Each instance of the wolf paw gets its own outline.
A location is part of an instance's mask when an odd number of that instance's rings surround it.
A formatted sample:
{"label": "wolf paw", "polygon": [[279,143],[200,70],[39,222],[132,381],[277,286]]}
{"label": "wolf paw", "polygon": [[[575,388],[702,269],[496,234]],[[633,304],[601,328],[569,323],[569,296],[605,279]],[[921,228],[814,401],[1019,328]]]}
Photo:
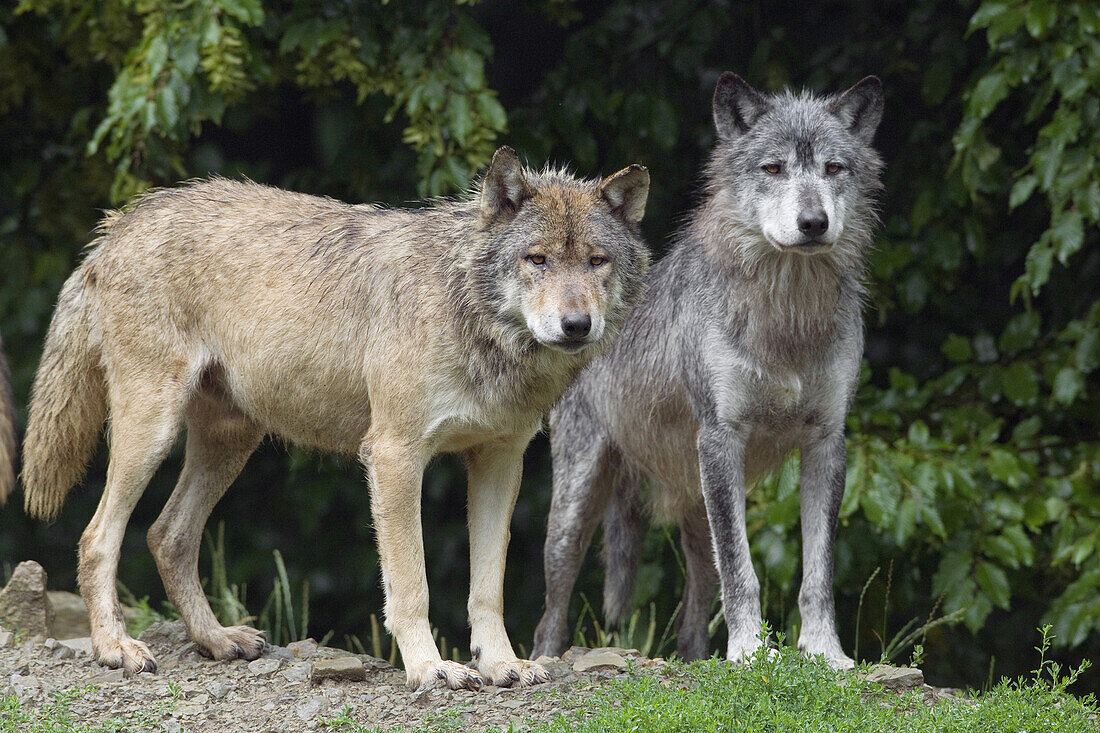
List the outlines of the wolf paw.
{"label": "wolf paw", "polygon": [[[757,651],[764,643],[760,638],[755,637],[738,641],[731,639],[727,648],[727,660],[736,664],[743,664],[748,665],[752,664]],[[769,658],[777,654],[776,650],[768,648],[765,652]]]}
{"label": "wolf paw", "polygon": [[476,690],[480,689],[485,683],[484,679],[477,671],[457,662],[449,661],[434,661],[406,668],[408,687],[421,691],[434,688],[442,688]]}
{"label": "wolf paw", "polygon": [[798,647],[801,654],[809,657],[818,656],[822,656],[829,665],[838,670],[850,670],[855,668],[855,661],[849,657],[841,650],[838,645],[834,648],[830,646],[824,648],[802,643],[800,643]]}
{"label": "wolf paw", "polygon": [[502,687],[528,687],[550,681],[550,674],[543,666],[531,661],[518,659],[513,659],[492,663],[481,662],[478,666],[479,671],[495,685]]}
{"label": "wolf paw", "polygon": [[230,660],[240,658],[251,661],[259,658],[263,651],[266,641],[264,631],[248,626],[232,626],[218,629],[199,642],[215,660]]}
{"label": "wolf paw", "polygon": [[125,636],[117,639],[108,639],[95,645],[95,657],[98,662],[110,668],[123,668],[127,676],[143,672],[154,673],[157,669],[157,664],[153,655],[148,646],[143,642]]}

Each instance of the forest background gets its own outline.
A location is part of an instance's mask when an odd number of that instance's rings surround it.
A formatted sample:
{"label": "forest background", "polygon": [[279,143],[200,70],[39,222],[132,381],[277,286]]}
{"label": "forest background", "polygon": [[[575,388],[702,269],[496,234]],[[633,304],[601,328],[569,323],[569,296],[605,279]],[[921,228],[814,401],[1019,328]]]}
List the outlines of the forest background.
{"label": "forest background", "polygon": [[[1040,624],[1052,623],[1062,660],[1100,659],[1100,257],[1096,224],[1100,216],[1100,6],[1084,0],[898,0],[818,3],[663,0],[393,1],[281,0],[22,0],[0,6],[0,317],[22,431],[29,389],[56,296],[102,213],[144,188],[215,173],[353,201],[403,205],[464,190],[498,145],[511,144],[530,164],[564,163],[586,177],[642,162],[653,175],[644,233],[658,255],[697,198],[700,171],[713,138],[709,99],[719,72],[733,69],[759,88],[839,91],[872,72],[883,79],[887,109],[875,143],[887,162],[882,230],[870,262],[866,365],[849,426],[849,470],[836,556],[839,624],[846,649],[873,660],[885,650],[904,662],[919,642],[927,675],[935,684],[977,687],[1031,668]],[[274,589],[300,611],[293,633],[367,639],[382,599],[365,483],[355,462],[266,442],[213,514],[210,527],[224,523],[225,577],[207,552],[201,565],[213,588],[235,586],[255,614]],[[458,461],[443,457],[426,473],[423,502],[433,622],[451,646],[467,643],[464,474]],[[749,497],[750,538],[772,626],[794,632],[799,564],[797,457]],[[550,495],[550,459],[544,435],[529,447],[508,562],[505,615],[514,640],[527,649],[542,608],[541,550]],[[75,587],[75,546],[103,488],[104,450],[53,525],[33,522],[21,512],[21,494],[0,511],[0,563],[41,560],[57,588]],[[667,629],[683,582],[674,531],[654,529],[647,539],[636,595],[635,642],[654,629],[651,653],[671,652]],[[165,598],[143,536],[171,490],[182,459],[179,449],[160,469],[129,525],[120,579],[157,609]],[[598,609],[601,573],[594,548],[577,589]],[[583,615],[576,629],[592,641],[599,613]],[[891,637],[931,621],[925,634],[891,645]],[[300,619],[303,584],[308,585],[308,620]],[[715,623],[714,650],[724,648],[724,629]],[[1076,691],[1100,689],[1091,672]]]}

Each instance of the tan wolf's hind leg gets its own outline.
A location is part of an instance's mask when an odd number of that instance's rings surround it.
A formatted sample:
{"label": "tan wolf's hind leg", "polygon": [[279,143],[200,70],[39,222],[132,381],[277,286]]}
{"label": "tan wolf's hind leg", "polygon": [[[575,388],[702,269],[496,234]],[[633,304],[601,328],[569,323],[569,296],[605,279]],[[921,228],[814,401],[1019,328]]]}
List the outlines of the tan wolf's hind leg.
{"label": "tan wolf's hind leg", "polygon": [[126,630],[117,593],[117,568],[127,521],[151,477],[173,445],[179,430],[182,388],[179,381],[160,376],[156,381],[129,379],[124,383],[111,386],[110,459],[104,491],[96,512],[82,535],[79,545],[79,584],[90,618],[92,644],[96,660],[112,668],[123,667],[129,673],[157,670],[155,660],[146,645],[129,637]]}
{"label": "tan wolf's hind leg", "polygon": [[148,543],[156,561],[167,595],[181,615],[193,640],[204,648],[216,659],[223,660],[241,657],[252,661],[261,655],[265,641],[262,631],[248,626],[223,627],[216,618],[199,581],[198,560],[203,530],[211,511],[240,472],[262,437],[263,430],[234,409],[206,396],[199,396],[188,406],[186,456],[182,472],[173,493],[148,534]]}
{"label": "tan wolf's hind leg", "polygon": [[445,686],[454,689],[479,689],[484,681],[477,672],[457,662],[443,660],[432,636],[428,616],[428,595],[421,514],[422,479],[427,458],[401,441],[370,435],[361,446],[360,457],[367,469],[370,484],[371,510],[379,548],[385,597],[385,625],[397,642],[406,672],[408,687],[420,689]]}
{"label": "tan wolf's hind leg", "polygon": [[475,663],[482,675],[496,685],[525,687],[550,681],[549,673],[542,666],[530,661],[518,659],[508,638],[503,619],[503,585],[510,524],[521,480],[523,454],[528,440],[485,444],[469,451],[466,456],[468,471],[468,520],[470,536],[471,580],[468,610],[471,627],[471,646]]}

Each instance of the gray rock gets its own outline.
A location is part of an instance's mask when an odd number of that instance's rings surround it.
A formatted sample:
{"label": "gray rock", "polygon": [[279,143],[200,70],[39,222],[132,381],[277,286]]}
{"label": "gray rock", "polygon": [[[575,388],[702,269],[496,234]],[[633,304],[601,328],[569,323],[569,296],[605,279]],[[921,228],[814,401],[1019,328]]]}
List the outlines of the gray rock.
{"label": "gray rock", "polygon": [[366,679],[366,670],[363,664],[357,657],[341,657],[334,659],[324,659],[313,662],[311,672],[311,680],[315,683],[328,679],[339,680],[360,681]]}
{"label": "gray rock", "polygon": [[576,658],[572,666],[573,671],[578,672],[583,672],[600,668],[611,668],[620,669],[626,666],[626,662],[624,658],[617,653],[610,651],[593,651]]}
{"label": "gray rock", "polygon": [[90,625],[86,607],[80,595],[66,591],[47,591],[47,595],[54,612],[53,621],[51,625],[51,635],[60,640],[81,637],[86,637],[90,635]]}
{"label": "gray rock", "polygon": [[15,639],[14,634],[7,630],[0,628],[0,649],[6,649],[14,646]]}
{"label": "gray rock", "polygon": [[282,660],[278,659],[262,658],[253,661],[248,664],[248,669],[251,674],[255,676],[267,676],[272,674],[278,670],[282,664]]}
{"label": "gray rock", "polygon": [[85,681],[85,685],[95,685],[122,682],[125,678],[125,674],[123,669],[114,669],[94,675]]}
{"label": "gray rock", "polygon": [[279,676],[284,678],[289,682],[305,682],[309,680],[311,675],[310,663],[298,663],[290,666],[280,672]]}
{"label": "gray rock", "polygon": [[572,664],[555,657],[549,657],[544,655],[533,661],[544,667],[551,676],[552,679],[559,679],[572,672]]}
{"label": "gray rock", "polygon": [[163,649],[171,649],[183,646],[190,641],[185,624],[181,619],[172,621],[162,621],[154,623],[148,627],[137,638],[152,647],[159,647]]}
{"label": "gray rock", "polygon": [[83,656],[91,656],[93,650],[90,637],[79,637],[81,638],[64,639],[64,646],[70,648],[77,654]]}
{"label": "gray rock", "polygon": [[266,645],[262,654],[263,658],[275,659],[292,662],[296,659],[293,653],[285,647]]}
{"label": "gray rock", "polygon": [[10,686],[14,694],[18,697],[26,697],[35,694],[41,689],[42,685],[39,679],[32,675],[23,675],[13,674],[10,678]]}
{"label": "gray rock", "polygon": [[299,718],[303,721],[308,721],[327,710],[332,703],[323,695],[317,695],[302,703],[296,706],[295,711]]}
{"label": "gray rock", "polygon": [[75,657],[75,652],[71,647],[59,643],[56,647],[51,650],[51,656],[56,659],[71,659]]}
{"label": "gray rock", "polygon": [[206,686],[206,690],[212,698],[220,700],[228,694],[231,688],[225,683],[218,681],[214,681]]}
{"label": "gray rock", "polygon": [[309,659],[316,655],[319,647],[317,642],[311,638],[308,639],[292,642],[285,647],[295,658],[302,659]]}
{"label": "gray rock", "polygon": [[174,713],[179,716],[189,716],[201,714],[206,710],[206,705],[194,702],[182,702],[177,704]]}
{"label": "gray rock", "polygon": [[49,636],[53,617],[53,610],[46,592],[46,572],[39,563],[32,561],[24,561],[16,567],[7,586],[0,593],[0,619],[6,627],[26,632],[32,636]]}
{"label": "gray rock", "polygon": [[883,685],[886,689],[899,692],[914,689],[920,686],[924,683],[923,673],[918,668],[902,668],[885,665],[875,665],[865,676],[866,680]]}

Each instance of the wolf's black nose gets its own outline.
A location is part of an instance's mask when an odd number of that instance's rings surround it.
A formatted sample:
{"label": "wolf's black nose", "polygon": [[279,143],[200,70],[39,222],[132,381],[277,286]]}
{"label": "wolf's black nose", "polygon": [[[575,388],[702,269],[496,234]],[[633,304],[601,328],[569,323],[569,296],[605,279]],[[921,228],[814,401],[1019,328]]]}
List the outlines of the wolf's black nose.
{"label": "wolf's black nose", "polygon": [[821,207],[803,210],[798,216],[797,223],[799,230],[803,233],[813,237],[819,236],[823,234],[827,231],[829,224],[827,213]]}
{"label": "wolf's black nose", "polygon": [[561,323],[563,332],[566,337],[575,339],[585,337],[589,334],[591,327],[591,319],[589,315],[584,313],[571,313],[562,317]]}

